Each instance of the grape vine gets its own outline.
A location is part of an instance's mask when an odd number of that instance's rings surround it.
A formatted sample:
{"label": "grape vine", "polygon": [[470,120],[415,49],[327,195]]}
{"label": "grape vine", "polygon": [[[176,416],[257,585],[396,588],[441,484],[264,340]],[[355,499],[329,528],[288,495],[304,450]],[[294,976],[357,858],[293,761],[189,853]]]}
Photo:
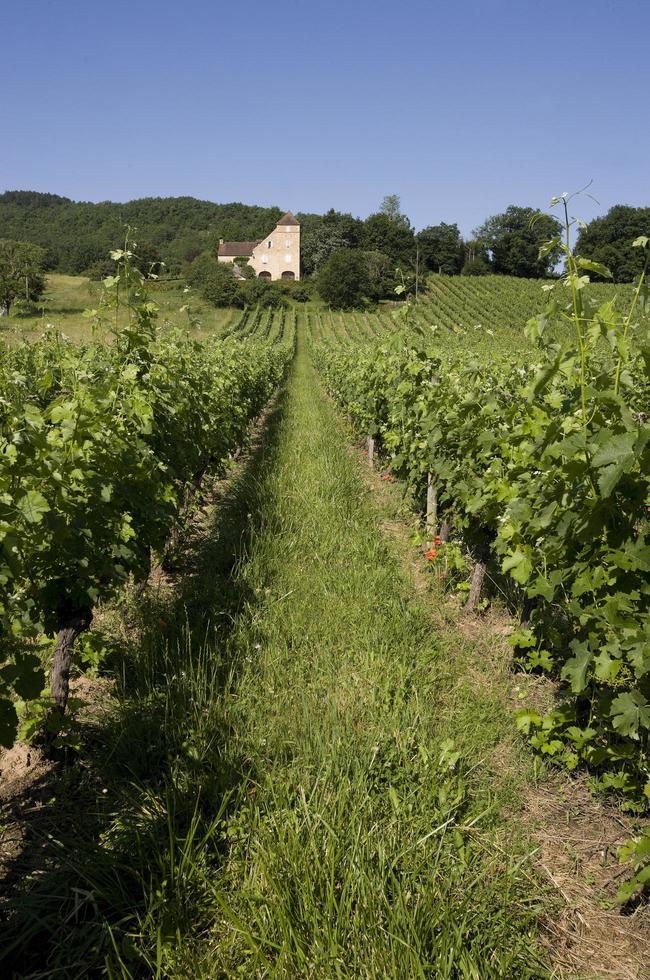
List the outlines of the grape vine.
{"label": "grape vine", "polygon": [[[558,701],[546,715],[529,708],[521,711],[517,722],[539,752],[571,769],[586,762],[600,787],[621,794],[628,809],[643,810],[650,796],[650,424],[650,346],[647,327],[648,295],[644,273],[623,312],[612,294],[606,300],[589,286],[588,273],[608,274],[605,268],[573,255],[568,231],[563,247],[567,268],[562,282],[548,285],[546,306],[526,326],[526,337],[538,350],[525,365],[515,351],[477,354],[412,321],[398,334],[373,344],[316,347],[316,355],[330,392],[344,405],[361,432],[376,436],[394,471],[424,495],[429,472],[435,482],[441,515],[477,558],[489,555],[496,570],[518,590],[526,608],[525,621],[512,639],[527,667],[551,673],[559,683]],[[648,238],[642,237],[634,245],[650,253]]]}
{"label": "grape vine", "polygon": [[[42,695],[50,741],[55,742],[66,706],[74,639],[91,625],[94,607],[109,598],[131,576],[142,582],[149,572],[151,551],[162,552],[187,499],[208,471],[219,473],[280,380],[293,353],[293,335],[273,344],[233,337],[201,343],[173,330],[157,331],[156,308],[146,297],[143,278],[134,266],[129,247],[112,254],[118,263],[117,273],[105,280],[106,298],[101,309],[90,312],[98,331],[108,326],[111,336],[76,346],[56,334],[0,354],[0,627],[4,640],[0,672],[0,744],[10,745],[16,733],[16,703]],[[40,658],[33,651],[35,636],[56,636],[48,684],[45,688]],[[127,304],[127,327],[118,327],[118,311]]]}

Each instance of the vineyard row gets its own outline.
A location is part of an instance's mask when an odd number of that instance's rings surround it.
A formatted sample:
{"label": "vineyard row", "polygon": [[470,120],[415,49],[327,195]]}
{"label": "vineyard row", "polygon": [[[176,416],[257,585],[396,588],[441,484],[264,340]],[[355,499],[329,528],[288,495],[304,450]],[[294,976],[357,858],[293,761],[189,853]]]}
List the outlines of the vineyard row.
{"label": "vineyard row", "polygon": [[[538,345],[533,362],[525,366],[496,358],[468,356],[413,328],[374,344],[315,344],[315,355],[330,391],[346,409],[360,432],[374,437],[395,474],[407,481],[423,501],[428,479],[435,492],[439,514],[438,541],[430,554],[443,556],[448,529],[465,544],[480,566],[490,566],[511,596],[521,596],[524,623],[512,639],[528,669],[547,671],[560,682],[560,698],[547,714],[524,708],[518,722],[543,754],[572,768],[585,761],[602,787],[622,795],[630,808],[643,809],[650,794],[650,428],[647,411],[650,403],[650,354],[643,288],[626,317],[608,301],[600,304],[580,294],[579,284],[569,308],[552,298],[545,313],[529,322],[527,343]],[[568,335],[574,329],[574,343],[561,345],[547,337]],[[602,358],[603,343],[612,356]]]}
{"label": "vineyard row", "polygon": [[38,698],[44,686],[40,657],[35,652],[34,637],[57,635],[48,688],[41,699],[42,715],[54,740],[65,709],[74,639],[90,625],[95,607],[110,597],[129,577],[143,583],[149,574],[152,553],[162,553],[177,521],[208,471],[217,475],[244,438],[249,422],[259,413],[284,374],[293,354],[295,329],[292,313],[275,318],[257,310],[254,327],[233,337],[202,343],[170,331],[156,331],[156,308],[140,294],[126,261],[112,283],[116,303],[121,289],[129,294],[129,327],[116,332],[113,343],[68,344],[58,335],[2,352],[0,366],[0,627],[4,641],[0,668],[0,744],[10,744],[16,735],[16,701]]}

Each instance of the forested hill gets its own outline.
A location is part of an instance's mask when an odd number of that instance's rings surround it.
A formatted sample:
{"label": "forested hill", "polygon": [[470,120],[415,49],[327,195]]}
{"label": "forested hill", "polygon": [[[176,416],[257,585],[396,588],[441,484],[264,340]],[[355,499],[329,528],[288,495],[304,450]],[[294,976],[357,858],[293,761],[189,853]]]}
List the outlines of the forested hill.
{"label": "forested hill", "polygon": [[199,251],[218,243],[219,238],[230,240],[252,240],[265,237],[286,210],[278,207],[266,208],[238,203],[219,204],[190,197],[145,198],[124,203],[103,202],[99,203],[77,202],[57,195],[28,191],[8,191],[0,195],[0,237],[39,244],[47,249],[48,268],[69,273],[82,273],[98,260],[107,259],[108,251],[124,240],[126,226],[133,228],[136,241],[150,243],[158,248],[162,258],[173,269]]}
{"label": "forested hill", "polygon": [[[107,260],[109,251],[123,243],[128,227],[138,246],[139,257],[149,263],[163,260],[172,274],[202,252],[216,249],[219,240],[249,241],[266,237],[293,202],[281,202],[282,207],[264,207],[239,203],[219,204],[190,197],[148,197],[124,203],[102,202],[78,202],[56,195],[31,191],[8,191],[0,195],[0,238],[33,243],[46,248],[46,269],[74,274],[86,273]],[[462,271],[472,275],[494,273],[533,279],[551,275],[558,259],[557,248],[539,259],[540,245],[560,234],[560,226],[550,214],[531,222],[536,213],[532,207],[512,205],[502,214],[490,216],[474,233],[473,241],[464,242],[457,224],[429,225],[416,233],[408,217],[400,211],[400,197],[389,194],[376,212],[363,219],[330,208],[324,215],[296,211],[301,227],[301,268],[306,276],[320,271],[333,252],[351,249],[368,253],[376,270],[377,262],[393,270],[397,267],[413,271],[418,254],[421,270],[455,275]],[[647,235],[650,209],[618,205],[580,230],[576,252],[609,267],[615,282],[631,282],[643,266],[642,249],[633,247],[634,239]]]}

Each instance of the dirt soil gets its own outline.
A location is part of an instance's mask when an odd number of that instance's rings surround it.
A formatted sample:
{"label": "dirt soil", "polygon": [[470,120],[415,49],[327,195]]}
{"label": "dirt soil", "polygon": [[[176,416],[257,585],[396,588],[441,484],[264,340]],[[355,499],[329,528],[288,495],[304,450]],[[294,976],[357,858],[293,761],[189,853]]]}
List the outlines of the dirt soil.
{"label": "dirt soil", "polygon": [[[48,758],[40,747],[16,743],[12,749],[0,749],[0,898],[8,896],[11,892],[15,876],[25,873],[27,869],[21,865],[21,854],[29,842],[34,845],[30,868],[38,871],[39,840],[45,848],[49,829],[49,811],[48,802],[52,797],[55,778],[63,763]],[[80,700],[79,717],[81,721],[95,719],[107,708],[113,686],[110,680],[82,676],[70,680],[70,696]]]}
{"label": "dirt soil", "polygon": [[616,980],[647,980],[650,976],[650,906],[646,901],[629,910],[622,911],[615,901],[616,890],[629,873],[629,867],[619,864],[617,849],[634,834],[632,819],[592,796],[583,778],[570,779],[558,776],[550,779],[531,793],[527,801],[527,812],[539,849],[535,863],[564,900],[558,916],[546,922],[547,944],[554,962],[578,975]]}

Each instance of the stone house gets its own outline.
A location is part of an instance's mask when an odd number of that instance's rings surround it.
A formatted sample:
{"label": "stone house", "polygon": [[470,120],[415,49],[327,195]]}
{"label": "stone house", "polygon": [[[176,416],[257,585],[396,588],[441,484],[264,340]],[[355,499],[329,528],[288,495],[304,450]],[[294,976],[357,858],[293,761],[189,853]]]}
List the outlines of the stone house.
{"label": "stone house", "polygon": [[220,240],[218,252],[218,261],[234,263],[235,258],[245,257],[259,278],[290,281],[300,279],[300,224],[291,213],[287,212],[278,222],[274,231],[261,241],[245,242],[228,242]]}

